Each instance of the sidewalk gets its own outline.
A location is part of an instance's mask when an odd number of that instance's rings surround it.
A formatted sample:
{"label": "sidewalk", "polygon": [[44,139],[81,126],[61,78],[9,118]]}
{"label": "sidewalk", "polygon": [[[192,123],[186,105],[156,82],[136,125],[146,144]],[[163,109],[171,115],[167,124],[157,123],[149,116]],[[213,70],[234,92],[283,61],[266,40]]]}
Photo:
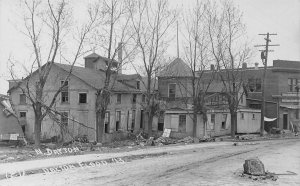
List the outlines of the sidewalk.
{"label": "sidewalk", "polygon": [[216,142],[212,143],[207,143],[193,144],[177,146],[163,146],[157,147],[126,152],[111,153],[99,154],[90,154],[80,155],[68,156],[56,157],[45,159],[33,160],[17,162],[5,163],[0,163],[0,175],[6,174],[7,172],[16,171],[26,171],[39,169],[69,164],[81,162],[92,161],[96,161],[108,159],[113,158],[129,156],[137,155],[152,154],[156,154],[166,152],[185,150],[217,146],[223,146],[232,145],[232,142]]}

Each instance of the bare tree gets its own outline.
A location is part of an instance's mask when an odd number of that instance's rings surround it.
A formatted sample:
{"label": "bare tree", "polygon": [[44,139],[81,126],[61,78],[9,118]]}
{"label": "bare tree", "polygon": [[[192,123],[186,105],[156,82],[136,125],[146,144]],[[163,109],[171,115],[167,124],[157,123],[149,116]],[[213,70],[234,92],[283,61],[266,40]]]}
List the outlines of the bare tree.
{"label": "bare tree", "polygon": [[168,39],[167,34],[170,29],[176,18],[176,13],[170,10],[168,6],[168,2],[165,0],[159,0],[155,2],[153,1],[144,0],[140,1],[130,1],[129,4],[130,17],[131,19],[133,29],[135,33],[134,38],[138,48],[138,60],[142,61],[142,66],[133,66],[139,74],[145,73],[145,81],[143,78],[142,82],[146,88],[146,92],[145,94],[146,100],[146,104],[144,108],[147,119],[148,135],[151,136],[152,134],[152,126],[153,118],[157,113],[159,109],[159,103],[156,97],[155,87],[156,85],[156,78],[155,76],[158,70],[161,66],[163,61],[163,55],[167,48]]}
{"label": "bare tree", "polygon": [[[26,71],[30,74],[19,83],[18,87],[27,97],[34,112],[34,117],[35,121],[34,126],[34,140],[36,146],[40,146],[41,127],[43,119],[52,112],[51,108],[55,105],[57,97],[61,91],[66,85],[66,83],[72,71],[74,65],[78,58],[83,55],[84,44],[89,33],[94,27],[100,11],[91,7],[88,11],[90,20],[80,28],[77,27],[77,34],[75,34],[74,39],[78,45],[74,47],[75,53],[69,58],[65,56],[59,51],[66,42],[67,36],[69,35],[72,24],[72,15],[68,3],[64,0],[60,0],[59,2],[53,3],[49,0],[45,2],[33,0],[24,2],[26,12],[24,16],[24,20],[26,31],[23,33],[29,38],[33,53],[33,60],[31,63],[31,68]],[[57,89],[50,99],[45,90],[45,86],[49,78],[50,72],[55,61],[58,60],[58,56],[62,58],[71,65],[70,70],[64,81],[58,90]],[[14,80],[15,79],[14,70],[11,68],[11,74]]]}
{"label": "bare tree", "polygon": [[[110,97],[114,89],[115,84],[118,76],[118,71],[127,63],[131,60],[134,54],[135,45],[131,44],[133,33],[130,28],[130,24],[129,13],[127,9],[127,5],[125,1],[124,2],[116,0],[111,0],[107,1],[103,1],[103,5],[99,4],[101,8],[102,12],[102,20],[100,20],[102,26],[98,27],[95,33],[101,33],[99,38],[99,42],[98,46],[107,53],[108,62],[105,72],[104,86],[101,89],[97,90],[96,105],[96,129],[97,141],[103,141],[105,113],[109,104]],[[117,60],[120,64],[117,66],[112,65],[115,64],[120,51],[122,51],[122,58]]]}
{"label": "bare tree", "polygon": [[[191,98],[192,109],[192,113],[190,113],[193,123],[193,136],[196,137],[197,125],[197,115],[201,113],[204,126],[203,124],[203,136],[206,136],[206,132],[207,114],[208,109],[205,103],[206,98],[207,98],[210,85],[214,78],[214,70],[208,77],[205,72],[208,68],[209,64],[208,49],[209,45],[209,41],[207,37],[207,26],[205,23],[205,15],[207,6],[207,2],[201,2],[197,1],[195,6],[184,14],[184,23],[185,27],[184,42],[184,59],[187,63],[191,71],[188,78],[188,83],[183,87],[185,91],[180,91],[183,92],[188,91],[187,93]],[[190,102],[186,102],[187,105]]]}
{"label": "bare tree", "polygon": [[250,50],[245,40],[245,26],[242,21],[242,13],[236,8],[232,2],[224,1],[220,7],[215,4],[210,4],[210,6],[207,10],[207,18],[208,30],[211,46],[211,51],[213,59],[215,60],[218,72],[218,80],[223,84],[225,93],[228,101],[228,105],[231,117],[231,136],[234,137],[235,135],[237,124],[237,112],[239,108],[240,101],[244,94],[244,87],[246,82],[244,78],[244,73],[245,71],[241,68],[243,63],[249,59],[250,55]]}

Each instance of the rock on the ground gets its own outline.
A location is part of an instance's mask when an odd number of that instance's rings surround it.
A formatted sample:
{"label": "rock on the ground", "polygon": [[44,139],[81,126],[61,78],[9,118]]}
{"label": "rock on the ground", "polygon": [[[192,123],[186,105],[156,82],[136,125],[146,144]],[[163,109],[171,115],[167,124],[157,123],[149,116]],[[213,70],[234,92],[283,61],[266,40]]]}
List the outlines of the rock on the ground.
{"label": "rock on the ground", "polygon": [[244,173],[252,175],[261,176],[261,175],[265,175],[265,173],[264,164],[258,159],[247,159],[243,165],[244,169]]}

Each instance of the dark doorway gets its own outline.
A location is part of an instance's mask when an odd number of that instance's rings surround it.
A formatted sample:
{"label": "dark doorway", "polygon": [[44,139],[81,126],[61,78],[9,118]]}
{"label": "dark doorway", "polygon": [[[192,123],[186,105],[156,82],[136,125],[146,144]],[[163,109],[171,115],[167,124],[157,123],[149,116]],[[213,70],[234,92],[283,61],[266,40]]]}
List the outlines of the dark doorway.
{"label": "dark doorway", "polygon": [[143,128],[143,121],[144,111],[142,109],[141,111],[140,124],[140,128]]}
{"label": "dark doorway", "polygon": [[283,129],[287,129],[288,125],[288,114],[283,114]]}

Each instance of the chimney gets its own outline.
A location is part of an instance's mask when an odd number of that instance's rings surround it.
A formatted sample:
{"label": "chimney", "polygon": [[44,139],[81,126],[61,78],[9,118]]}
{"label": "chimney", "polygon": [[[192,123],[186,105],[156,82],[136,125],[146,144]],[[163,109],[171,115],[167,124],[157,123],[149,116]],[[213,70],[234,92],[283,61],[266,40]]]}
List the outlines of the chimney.
{"label": "chimney", "polygon": [[211,64],[210,70],[213,71],[215,70],[215,68],[213,64]]}
{"label": "chimney", "polygon": [[242,68],[243,70],[247,69],[247,63],[245,62],[243,63],[242,64]]}
{"label": "chimney", "polygon": [[10,89],[18,85],[18,83],[22,81],[21,79],[16,79],[14,80],[8,80],[9,84],[9,89]]}
{"label": "chimney", "polygon": [[255,65],[255,69],[258,70],[258,65],[260,64],[256,62]]}
{"label": "chimney", "polygon": [[119,66],[118,73],[122,74],[122,52],[123,54],[122,47],[122,42],[119,42],[118,45],[118,58]]}

